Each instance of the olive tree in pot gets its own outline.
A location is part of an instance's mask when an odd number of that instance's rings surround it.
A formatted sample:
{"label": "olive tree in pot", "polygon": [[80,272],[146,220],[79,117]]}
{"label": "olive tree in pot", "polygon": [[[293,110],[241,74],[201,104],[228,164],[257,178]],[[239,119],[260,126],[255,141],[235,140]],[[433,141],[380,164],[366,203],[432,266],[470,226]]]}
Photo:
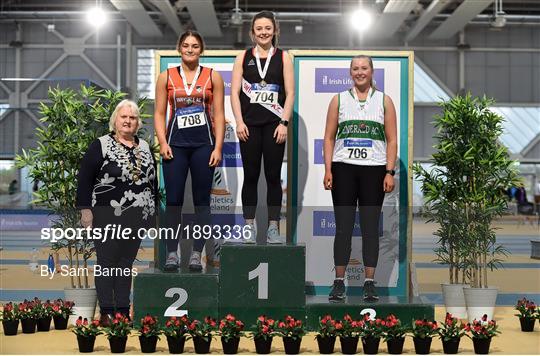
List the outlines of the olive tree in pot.
{"label": "olive tree in pot", "polygon": [[[503,247],[497,244],[495,230],[491,225],[494,218],[501,215],[507,207],[505,189],[520,182],[514,161],[510,160],[507,148],[499,142],[502,131],[503,118],[488,109],[494,101],[485,97],[477,98],[468,94],[464,96],[457,96],[446,102],[441,103],[442,114],[435,116],[435,125],[437,129],[435,152],[432,157],[433,170],[428,171],[418,164],[415,167],[415,173],[422,183],[422,190],[426,199],[428,220],[437,223],[439,227],[435,234],[438,238],[438,246],[435,250],[437,257],[435,261],[449,266],[449,278],[450,286],[443,284],[443,293],[448,292],[445,296],[447,311],[458,317],[465,317],[463,308],[466,304],[469,319],[480,318],[486,313],[491,320],[498,289],[488,287],[487,272],[497,267],[503,257],[507,252]],[[469,300],[467,295],[482,293],[477,301]],[[466,299],[452,302],[451,295]]]}
{"label": "olive tree in pot", "polygon": [[[108,133],[108,121],[117,104],[124,98],[126,94],[109,90],[100,90],[82,85],[78,92],[71,89],[49,88],[48,95],[50,102],[40,103],[41,121],[45,125],[36,129],[37,147],[22,151],[16,158],[17,168],[28,167],[30,178],[41,183],[40,187],[34,194],[34,203],[44,206],[52,216],[52,228],[66,229],[80,227],[80,213],[76,207],[77,176],[80,162],[90,143],[99,137]],[[75,302],[73,314],[70,318],[71,325],[80,315],[90,320],[93,318],[97,299],[96,290],[89,285],[88,262],[94,252],[93,242],[81,233],[82,239],[61,239],[51,242],[51,249],[56,252],[63,252],[69,264],[62,267],[63,275],[69,274],[70,282],[69,288],[65,288],[65,300],[71,300]],[[142,110],[146,100],[141,99],[138,103]]]}

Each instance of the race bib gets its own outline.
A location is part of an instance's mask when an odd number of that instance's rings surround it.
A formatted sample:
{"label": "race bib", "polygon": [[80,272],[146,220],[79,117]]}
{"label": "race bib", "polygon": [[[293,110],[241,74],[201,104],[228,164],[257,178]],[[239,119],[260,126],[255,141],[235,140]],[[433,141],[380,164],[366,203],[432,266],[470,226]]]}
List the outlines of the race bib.
{"label": "race bib", "polygon": [[259,83],[251,84],[251,98],[250,102],[259,104],[268,105],[274,105],[278,104],[279,89],[279,85],[275,84],[267,84],[263,86]]}
{"label": "race bib", "polygon": [[368,139],[344,139],[344,149],[346,152],[346,156],[348,159],[359,160],[359,161],[364,160],[371,160],[373,156],[373,141]]}
{"label": "race bib", "polygon": [[206,117],[203,106],[188,106],[190,107],[181,108],[177,109],[176,114],[178,129],[182,129],[195,127],[199,126],[206,125]]}

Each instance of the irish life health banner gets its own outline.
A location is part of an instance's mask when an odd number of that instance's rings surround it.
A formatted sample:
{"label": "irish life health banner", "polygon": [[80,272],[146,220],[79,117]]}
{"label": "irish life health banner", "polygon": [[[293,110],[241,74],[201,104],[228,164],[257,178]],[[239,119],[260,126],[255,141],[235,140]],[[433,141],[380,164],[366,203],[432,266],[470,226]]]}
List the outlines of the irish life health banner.
{"label": "irish life health banner", "polygon": [[[374,77],[377,88],[393,99],[397,115],[398,143],[398,157],[394,191],[385,197],[379,230],[379,257],[375,278],[380,295],[408,295],[408,252],[410,243],[409,194],[412,182],[410,167],[412,160],[412,68],[414,60],[412,52],[290,51],[294,56],[296,94],[293,141],[293,156],[291,181],[292,195],[294,241],[306,244],[306,281],[309,291],[314,294],[327,295],[334,278],[333,246],[335,231],[335,221],[330,191],[325,191],[322,184],[324,175],[323,142],[328,105],[333,96],[352,87],[349,69],[351,58],[357,54],[370,54],[374,61]],[[351,294],[360,294],[364,281],[364,267],[362,259],[362,241],[358,213],[356,219],[352,242],[352,251],[345,278]]]}

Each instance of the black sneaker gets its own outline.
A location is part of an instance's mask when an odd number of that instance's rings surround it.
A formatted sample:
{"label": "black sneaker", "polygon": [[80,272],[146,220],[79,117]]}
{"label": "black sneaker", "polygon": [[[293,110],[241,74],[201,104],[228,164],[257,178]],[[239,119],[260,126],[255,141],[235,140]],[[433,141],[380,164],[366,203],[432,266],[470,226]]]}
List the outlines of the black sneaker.
{"label": "black sneaker", "polygon": [[335,279],[331,291],[329,295],[329,301],[333,302],[337,302],[342,301],[345,299],[345,287],[344,282],[343,280],[339,280]]}
{"label": "black sneaker", "polygon": [[376,292],[375,283],[374,281],[366,281],[363,288],[364,294],[364,300],[367,301],[377,301],[380,299],[379,298]]}

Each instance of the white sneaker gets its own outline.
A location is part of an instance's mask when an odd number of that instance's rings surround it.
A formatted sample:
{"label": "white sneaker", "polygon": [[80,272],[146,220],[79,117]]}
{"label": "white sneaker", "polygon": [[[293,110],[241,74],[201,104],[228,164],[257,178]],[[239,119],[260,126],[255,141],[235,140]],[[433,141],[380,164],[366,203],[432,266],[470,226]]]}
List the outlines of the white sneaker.
{"label": "white sneaker", "polygon": [[284,243],[284,239],[279,235],[279,230],[276,226],[272,225],[271,224],[268,228],[267,233],[267,243],[270,244],[282,244]]}
{"label": "white sneaker", "polygon": [[243,243],[246,244],[254,244],[256,243],[257,231],[255,226],[254,223],[250,223],[252,224],[246,224],[243,230]]}
{"label": "white sneaker", "polygon": [[192,271],[201,271],[202,269],[201,257],[201,253],[196,251],[193,251],[191,255],[189,265],[189,269]]}
{"label": "white sneaker", "polygon": [[169,252],[166,261],[164,268],[164,271],[169,272],[174,272],[178,270],[179,266],[179,259],[177,253],[178,252]]}

